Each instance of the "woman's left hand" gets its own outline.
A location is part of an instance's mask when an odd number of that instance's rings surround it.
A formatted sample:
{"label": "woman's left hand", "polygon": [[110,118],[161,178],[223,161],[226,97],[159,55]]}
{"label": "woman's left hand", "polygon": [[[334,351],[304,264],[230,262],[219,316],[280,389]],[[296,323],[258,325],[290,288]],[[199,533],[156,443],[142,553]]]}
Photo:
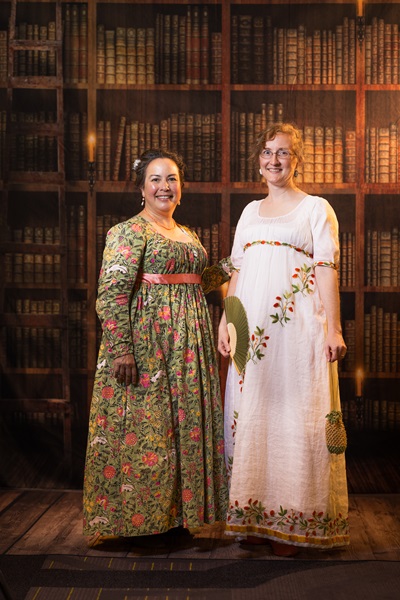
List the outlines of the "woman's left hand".
{"label": "woman's left hand", "polygon": [[334,362],[337,360],[342,360],[345,356],[347,351],[347,347],[344,341],[343,337],[341,333],[337,332],[329,333],[328,333],[325,345],[325,351],[326,357],[328,362]]}
{"label": "woman's left hand", "polygon": [[135,359],[133,354],[128,354],[123,356],[116,358],[113,363],[113,374],[118,382],[126,385],[135,384],[137,383],[137,369]]}

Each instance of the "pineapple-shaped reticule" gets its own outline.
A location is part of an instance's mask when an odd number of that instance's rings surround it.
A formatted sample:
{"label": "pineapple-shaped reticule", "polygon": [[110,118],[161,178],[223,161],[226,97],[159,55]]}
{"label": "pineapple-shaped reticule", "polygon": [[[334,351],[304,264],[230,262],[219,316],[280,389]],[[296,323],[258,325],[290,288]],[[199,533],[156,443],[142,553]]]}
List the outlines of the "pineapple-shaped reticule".
{"label": "pineapple-shaped reticule", "polygon": [[325,416],[327,420],[325,425],[326,441],[328,451],[332,454],[342,454],[347,449],[347,437],[345,428],[342,417],[342,412],[334,410]]}

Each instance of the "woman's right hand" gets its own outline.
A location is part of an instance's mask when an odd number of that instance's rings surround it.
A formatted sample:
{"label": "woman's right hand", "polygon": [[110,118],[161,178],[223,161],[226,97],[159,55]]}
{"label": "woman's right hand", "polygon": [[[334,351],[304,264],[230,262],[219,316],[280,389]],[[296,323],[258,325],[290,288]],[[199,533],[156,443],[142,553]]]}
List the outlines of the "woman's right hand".
{"label": "woman's right hand", "polygon": [[113,374],[119,383],[127,385],[134,384],[134,386],[137,382],[137,369],[135,360],[133,354],[129,354],[118,357],[114,360],[113,365]]}
{"label": "woman's right hand", "polygon": [[225,313],[223,313],[219,326],[218,333],[218,350],[222,356],[227,357],[230,355],[230,340],[227,326]]}

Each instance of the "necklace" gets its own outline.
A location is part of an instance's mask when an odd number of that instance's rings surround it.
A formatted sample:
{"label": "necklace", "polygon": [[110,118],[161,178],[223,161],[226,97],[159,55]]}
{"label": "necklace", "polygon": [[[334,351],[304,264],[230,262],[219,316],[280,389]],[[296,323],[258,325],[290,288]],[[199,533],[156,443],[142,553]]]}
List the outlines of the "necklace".
{"label": "necklace", "polygon": [[143,211],[151,217],[154,223],[163,228],[167,230],[171,230],[175,229],[176,225],[176,223],[174,219],[172,219],[173,223],[174,223],[172,227],[168,227],[164,225],[159,222],[144,208]]}

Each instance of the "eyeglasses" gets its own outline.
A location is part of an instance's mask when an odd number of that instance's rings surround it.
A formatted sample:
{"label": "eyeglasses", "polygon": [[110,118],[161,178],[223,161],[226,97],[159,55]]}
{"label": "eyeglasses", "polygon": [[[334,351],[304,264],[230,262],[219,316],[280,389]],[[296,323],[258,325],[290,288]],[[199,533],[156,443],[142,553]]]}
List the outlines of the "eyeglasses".
{"label": "eyeglasses", "polygon": [[265,149],[261,151],[260,156],[263,158],[270,160],[274,154],[276,155],[278,159],[288,159],[293,153],[286,149],[279,148],[276,152],[273,152],[269,149]]}

